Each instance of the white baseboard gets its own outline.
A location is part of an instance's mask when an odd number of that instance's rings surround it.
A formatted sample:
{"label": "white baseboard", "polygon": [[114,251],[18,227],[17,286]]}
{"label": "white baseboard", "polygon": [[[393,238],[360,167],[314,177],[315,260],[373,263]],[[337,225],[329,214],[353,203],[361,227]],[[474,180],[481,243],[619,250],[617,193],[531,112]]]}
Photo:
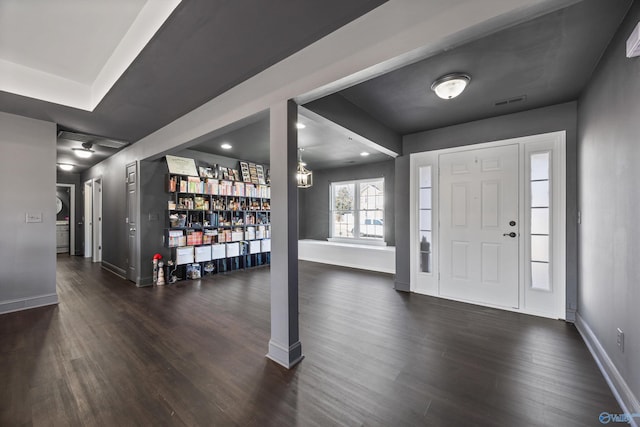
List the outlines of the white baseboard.
{"label": "white baseboard", "polygon": [[289,347],[288,349],[271,340],[269,341],[269,352],[266,357],[286,368],[290,369],[302,361],[304,357],[300,341],[298,341]]}
{"label": "white baseboard", "polygon": [[[577,312],[575,324],[578,330],[595,360],[604,377],[625,414],[640,414],[640,403],[612,361],[592,330],[582,317]],[[629,424],[634,427],[638,427],[639,418],[631,418]]]}
{"label": "white baseboard", "polygon": [[43,306],[58,304],[58,297],[56,293],[33,297],[10,300],[0,302],[0,314],[15,312]]}

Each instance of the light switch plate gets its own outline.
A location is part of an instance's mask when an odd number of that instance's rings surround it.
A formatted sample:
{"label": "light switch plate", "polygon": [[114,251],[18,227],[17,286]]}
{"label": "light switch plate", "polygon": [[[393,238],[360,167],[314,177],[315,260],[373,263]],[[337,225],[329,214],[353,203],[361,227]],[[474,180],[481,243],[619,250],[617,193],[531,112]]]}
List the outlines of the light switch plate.
{"label": "light switch plate", "polygon": [[42,212],[27,212],[26,215],[26,220],[25,218],[26,223],[42,223]]}

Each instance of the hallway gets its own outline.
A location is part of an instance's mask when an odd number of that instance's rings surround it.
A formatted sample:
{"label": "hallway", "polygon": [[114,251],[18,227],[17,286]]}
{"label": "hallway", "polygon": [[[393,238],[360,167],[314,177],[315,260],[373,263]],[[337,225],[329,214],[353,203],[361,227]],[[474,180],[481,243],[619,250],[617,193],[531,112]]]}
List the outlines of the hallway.
{"label": "hallway", "polygon": [[572,426],[599,425],[598,416],[602,411],[617,413],[621,411],[575,327],[566,323],[392,290],[392,276],[300,261],[300,332],[305,360],[289,372],[265,358],[269,337],[269,268],[260,268],[162,287],[138,288],[80,257],[58,256],[57,288],[61,304],[0,316],[0,425],[182,425],[303,426],[350,425],[387,426],[391,425]]}

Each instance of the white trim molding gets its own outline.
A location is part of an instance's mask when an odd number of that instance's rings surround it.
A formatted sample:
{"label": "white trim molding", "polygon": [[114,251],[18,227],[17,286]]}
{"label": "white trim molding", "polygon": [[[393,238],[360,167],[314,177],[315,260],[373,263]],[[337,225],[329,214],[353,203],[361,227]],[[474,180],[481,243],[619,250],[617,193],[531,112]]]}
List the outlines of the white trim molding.
{"label": "white trim molding", "polygon": [[[439,221],[440,186],[439,155],[473,150],[500,147],[515,144],[519,144],[519,218],[521,238],[519,249],[521,256],[519,262],[519,305],[512,308],[463,300],[461,301],[500,309],[556,319],[567,319],[566,249],[566,130],[488,142],[414,153],[410,153],[410,199],[409,203],[410,215],[410,292],[455,300],[456,298],[442,296],[440,292],[440,243]],[[529,264],[527,260],[530,243],[528,192],[526,185],[527,179],[527,156],[538,150],[547,150],[554,155],[550,172],[552,177],[551,200],[552,211],[551,226],[552,233],[551,266],[553,292],[532,290],[529,285],[528,274]],[[424,273],[418,271],[420,264],[420,244],[417,230],[419,222],[418,218],[419,188],[417,175],[420,167],[431,167],[431,210],[432,232],[430,270]]]}
{"label": "white trim molding", "polygon": [[[611,359],[597,338],[595,334],[578,312],[577,312],[575,326],[582,337],[615,397],[625,414],[640,414],[640,403]],[[638,418],[631,417],[629,424],[635,427],[638,427]]]}

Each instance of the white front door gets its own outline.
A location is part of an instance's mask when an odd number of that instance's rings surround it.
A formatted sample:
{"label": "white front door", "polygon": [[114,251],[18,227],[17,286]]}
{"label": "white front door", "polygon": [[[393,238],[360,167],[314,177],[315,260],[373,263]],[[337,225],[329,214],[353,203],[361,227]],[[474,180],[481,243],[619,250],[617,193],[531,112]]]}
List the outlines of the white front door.
{"label": "white front door", "polygon": [[509,308],[519,308],[519,184],[519,145],[507,145],[501,147],[477,149],[440,155],[439,211],[440,225],[440,269],[439,294],[449,298]]}

